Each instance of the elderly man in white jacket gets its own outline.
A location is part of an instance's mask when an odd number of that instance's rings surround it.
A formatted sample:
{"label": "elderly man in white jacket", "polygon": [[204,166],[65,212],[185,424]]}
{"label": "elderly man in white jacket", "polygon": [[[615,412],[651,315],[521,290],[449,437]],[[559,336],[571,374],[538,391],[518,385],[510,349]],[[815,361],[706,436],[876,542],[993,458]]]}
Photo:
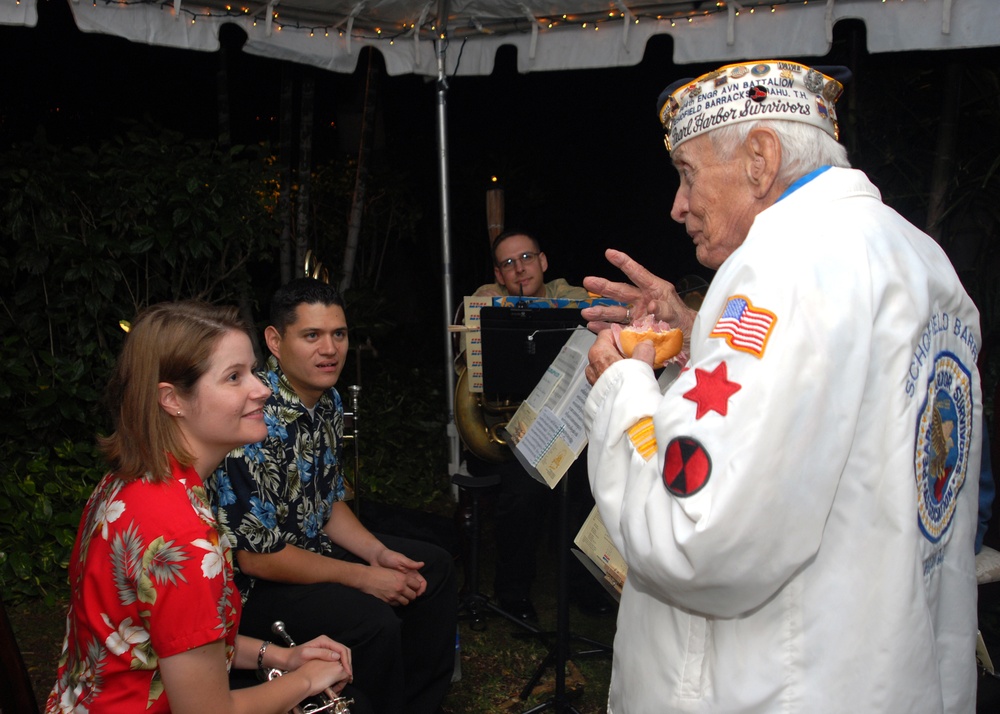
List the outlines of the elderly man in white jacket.
{"label": "elderly man in white jacket", "polygon": [[654,375],[650,342],[625,360],[604,328],[590,352],[588,377],[594,386],[586,404],[590,481],[601,515],[630,568],[619,611],[609,703],[609,714],[696,712],[879,713],[975,711],[976,586],[973,547],[981,444],[982,402],[976,360],[981,342],[978,313],[940,246],[881,202],[880,194],[863,173],[851,169],[837,137],[834,103],[842,88],[837,80],[796,63],[764,61],[732,65],[665,90],[658,107],[680,183],[670,215],[685,226],[701,263],[718,271],[697,314],[687,309],[671,286],[616,250],[607,255],[635,284],[587,278],[586,288],[631,303],[630,308],[598,307],[583,312],[595,330],[650,314],[684,330],[690,361],[663,393]]}

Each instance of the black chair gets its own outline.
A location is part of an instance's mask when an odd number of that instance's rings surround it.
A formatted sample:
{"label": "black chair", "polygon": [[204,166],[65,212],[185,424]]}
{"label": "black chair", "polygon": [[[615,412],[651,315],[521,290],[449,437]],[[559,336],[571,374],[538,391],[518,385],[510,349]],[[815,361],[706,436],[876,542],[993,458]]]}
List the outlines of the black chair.
{"label": "black chair", "polygon": [[451,482],[468,498],[465,504],[460,497],[456,517],[461,531],[463,568],[465,572],[465,581],[459,597],[459,620],[470,620],[470,628],[476,631],[485,629],[487,615],[494,614],[513,622],[533,635],[545,635],[543,631],[538,628],[501,608],[480,590],[480,556],[482,521],[481,523],[482,507],[481,498],[484,492],[500,485],[501,476],[487,468],[480,474],[456,473],[451,476]]}

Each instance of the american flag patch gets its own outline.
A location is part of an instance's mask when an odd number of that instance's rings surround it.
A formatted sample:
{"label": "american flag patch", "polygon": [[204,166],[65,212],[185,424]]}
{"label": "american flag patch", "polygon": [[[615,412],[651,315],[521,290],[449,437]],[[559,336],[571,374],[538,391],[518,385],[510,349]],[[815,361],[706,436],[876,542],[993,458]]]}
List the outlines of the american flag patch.
{"label": "american flag patch", "polygon": [[754,307],[747,297],[735,294],[728,299],[726,306],[709,337],[722,337],[734,349],[750,353],[760,358],[763,354],[765,347],[777,318],[775,314],[767,310]]}

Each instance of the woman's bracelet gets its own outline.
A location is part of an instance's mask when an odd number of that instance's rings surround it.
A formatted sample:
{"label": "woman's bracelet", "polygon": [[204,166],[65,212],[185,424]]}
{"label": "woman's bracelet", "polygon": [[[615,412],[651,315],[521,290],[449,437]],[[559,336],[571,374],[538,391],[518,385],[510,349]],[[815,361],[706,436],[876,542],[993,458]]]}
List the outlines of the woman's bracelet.
{"label": "woman's bracelet", "polygon": [[257,666],[259,671],[264,672],[263,660],[265,652],[269,645],[271,641],[263,641],[258,653],[257,662]]}

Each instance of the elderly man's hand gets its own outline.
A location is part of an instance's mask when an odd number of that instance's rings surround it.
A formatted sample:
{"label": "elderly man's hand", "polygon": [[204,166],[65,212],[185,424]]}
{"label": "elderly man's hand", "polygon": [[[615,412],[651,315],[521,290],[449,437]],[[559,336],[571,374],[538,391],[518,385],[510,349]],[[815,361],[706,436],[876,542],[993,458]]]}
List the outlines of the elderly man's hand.
{"label": "elderly man's hand", "polygon": [[657,319],[681,329],[687,343],[697,312],[687,307],[672,284],[654,275],[623,252],[608,248],[606,252],[607,259],[626,274],[633,284],[612,282],[603,278],[590,276],[584,279],[584,286],[590,291],[631,305],[630,309],[617,306],[597,306],[583,309],[582,315],[588,322],[588,328],[595,332],[606,329],[614,322],[628,324],[650,313]]}
{"label": "elderly man's hand", "polygon": [[[608,367],[624,358],[620,353],[615,343],[611,330],[603,330],[598,335],[597,339],[588,352],[589,363],[585,370],[585,375],[591,385],[595,383]],[[638,344],[633,352],[632,358],[646,363],[652,368],[655,355],[655,349],[652,341],[645,341]]]}

